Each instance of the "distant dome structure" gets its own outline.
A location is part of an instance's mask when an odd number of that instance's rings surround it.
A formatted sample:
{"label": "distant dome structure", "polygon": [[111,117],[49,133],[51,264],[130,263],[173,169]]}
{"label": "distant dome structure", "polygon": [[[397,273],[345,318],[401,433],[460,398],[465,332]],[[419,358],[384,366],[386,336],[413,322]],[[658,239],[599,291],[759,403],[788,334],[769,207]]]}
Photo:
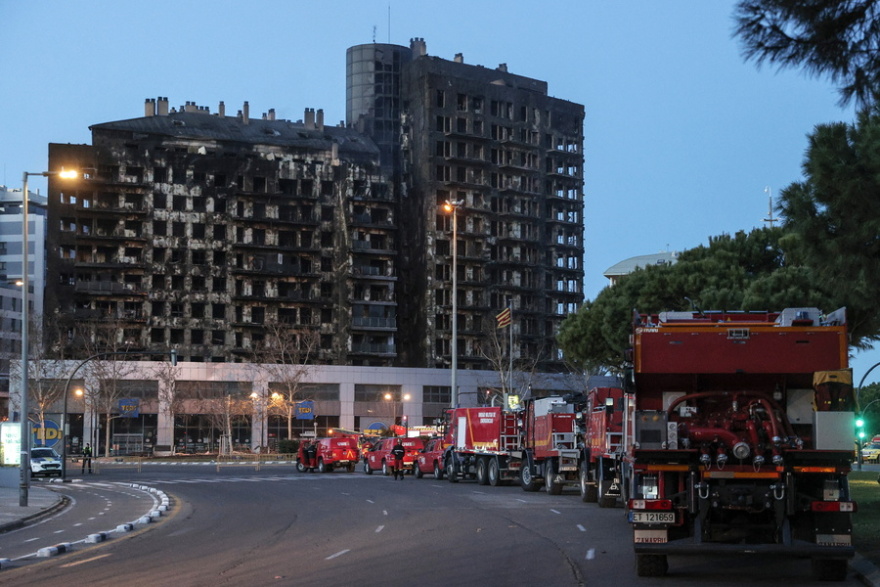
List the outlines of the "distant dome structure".
{"label": "distant dome structure", "polygon": [[603,274],[609,281],[609,285],[615,285],[621,277],[633,272],[636,268],[642,268],[655,265],[673,265],[677,260],[678,252],[663,251],[658,253],[645,255],[635,256],[619,262],[605,270]]}

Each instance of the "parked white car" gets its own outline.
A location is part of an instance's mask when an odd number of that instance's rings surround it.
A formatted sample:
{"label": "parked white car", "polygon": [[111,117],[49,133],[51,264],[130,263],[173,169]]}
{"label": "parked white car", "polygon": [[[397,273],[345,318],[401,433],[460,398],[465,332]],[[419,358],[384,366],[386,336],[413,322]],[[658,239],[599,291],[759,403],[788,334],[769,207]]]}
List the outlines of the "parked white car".
{"label": "parked white car", "polygon": [[62,473],[62,468],[61,457],[53,448],[45,447],[36,447],[31,449],[31,456],[30,460],[31,472],[31,476],[35,477],[40,475],[49,476],[55,475],[60,477]]}

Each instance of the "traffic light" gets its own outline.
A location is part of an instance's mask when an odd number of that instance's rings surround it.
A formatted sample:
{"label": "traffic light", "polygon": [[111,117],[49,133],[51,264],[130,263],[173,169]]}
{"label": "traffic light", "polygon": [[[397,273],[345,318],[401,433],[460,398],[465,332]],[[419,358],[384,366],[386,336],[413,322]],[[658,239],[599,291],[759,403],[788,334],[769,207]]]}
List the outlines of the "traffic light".
{"label": "traffic light", "polygon": [[864,428],[865,422],[864,417],[858,416],[855,421],[856,436],[860,441],[864,439],[866,435]]}

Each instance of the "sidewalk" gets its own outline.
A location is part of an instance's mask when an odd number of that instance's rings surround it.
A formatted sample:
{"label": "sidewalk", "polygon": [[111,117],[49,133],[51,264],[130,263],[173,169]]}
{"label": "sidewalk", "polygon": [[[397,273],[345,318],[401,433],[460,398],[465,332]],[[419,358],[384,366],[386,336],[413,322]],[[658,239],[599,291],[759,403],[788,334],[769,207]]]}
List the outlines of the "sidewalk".
{"label": "sidewalk", "polygon": [[0,487],[0,533],[19,528],[37,519],[51,514],[64,508],[70,502],[66,497],[50,489],[51,484],[31,484],[28,491],[28,505],[24,507],[20,505],[20,487]]}

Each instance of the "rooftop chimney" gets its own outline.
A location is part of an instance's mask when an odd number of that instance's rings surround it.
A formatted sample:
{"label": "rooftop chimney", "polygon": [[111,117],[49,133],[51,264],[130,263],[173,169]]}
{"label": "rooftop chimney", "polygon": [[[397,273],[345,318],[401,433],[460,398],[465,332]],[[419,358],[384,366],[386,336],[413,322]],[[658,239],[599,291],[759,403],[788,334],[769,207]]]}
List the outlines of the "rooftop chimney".
{"label": "rooftop chimney", "polygon": [[159,97],[157,102],[158,114],[160,116],[167,116],[169,111],[168,110],[168,97]]}
{"label": "rooftop chimney", "polygon": [[497,68],[498,71],[505,72],[505,73],[508,72],[508,68],[506,63],[501,63]]}
{"label": "rooftop chimney", "polygon": [[315,110],[312,108],[305,108],[305,128],[308,130],[313,130],[315,127]]}
{"label": "rooftop chimney", "polygon": [[316,115],[317,115],[316,124],[318,130],[323,132],[324,128],[324,114],[323,109],[318,109]]}
{"label": "rooftop chimney", "polygon": [[156,106],[155,99],[147,98],[145,102],[145,117],[151,117],[155,116],[156,112]]}
{"label": "rooftop chimney", "polygon": [[271,122],[272,121],[276,120],[276,116],[274,107],[268,110],[268,118]]}
{"label": "rooftop chimney", "polygon": [[464,63],[463,58],[463,54],[461,53],[456,53],[454,57],[454,62],[457,63]]}
{"label": "rooftop chimney", "polygon": [[242,120],[245,125],[249,124],[249,105],[248,101],[245,101],[243,105],[243,115]]}
{"label": "rooftop chimney", "polygon": [[220,117],[225,117],[225,105],[223,101],[220,101],[219,104],[218,108],[218,112]]}
{"label": "rooftop chimney", "polygon": [[410,39],[410,48],[413,54],[413,59],[427,54],[426,48],[426,44],[424,38],[417,38],[419,37]]}

